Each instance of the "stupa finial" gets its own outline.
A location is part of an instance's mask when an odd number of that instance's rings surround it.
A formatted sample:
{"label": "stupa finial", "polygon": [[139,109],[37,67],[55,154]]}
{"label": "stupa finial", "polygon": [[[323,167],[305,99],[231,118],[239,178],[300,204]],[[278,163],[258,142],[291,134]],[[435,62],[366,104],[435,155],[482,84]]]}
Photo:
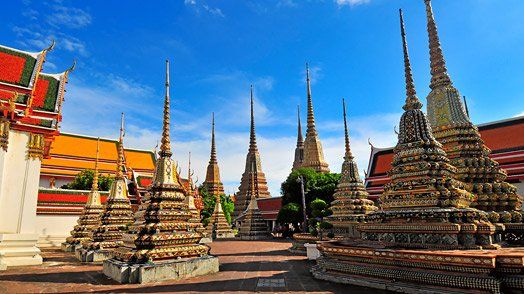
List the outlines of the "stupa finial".
{"label": "stupa finial", "polygon": [[214,111],[212,114],[212,127],[211,144],[211,148],[210,163],[217,163],[216,151],[215,134],[215,120]]}
{"label": "stupa finial", "polygon": [[169,78],[169,60],[166,60],[166,70],[165,93],[164,109],[163,116],[163,129],[161,142],[160,153],[159,152],[160,157],[171,157],[172,153],[170,143],[170,94],[169,83],[170,85]]}
{"label": "stupa finial", "polygon": [[344,98],[342,99],[343,109],[344,126],[345,146],[345,158],[347,159],[351,159],[354,157],[353,156],[350,149],[349,132],[348,133],[347,121],[346,108],[345,99]]}
{"label": "stupa finial", "polygon": [[124,178],[123,171],[124,151],[123,142],[123,138],[125,133],[124,128],[124,114],[122,111],[121,116],[121,123],[119,139],[118,146],[117,168],[116,173],[116,179],[120,179]]}
{"label": "stupa finial", "polygon": [[297,144],[302,144],[304,140],[303,137],[301,124],[300,113],[300,105],[297,105],[297,113],[298,125]]}
{"label": "stupa finial", "polygon": [[307,93],[307,112],[308,110],[307,117],[307,126],[308,130],[313,131],[315,131],[315,123],[313,105],[312,101],[311,88],[310,76],[309,71],[309,66],[307,62],[306,64],[306,73]]}
{"label": "stupa finial", "polygon": [[401,9],[399,9],[400,21],[400,25],[403,48],[404,60],[405,75],[406,91],[406,103],[403,107],[404,110],[420,109],[422,108],[422,104],[419,100],[417,96],[412,74],[410,62],[407,42],[403,17],[403,13]]}
{"label": "stupa finial", "polygon": [[96,152],[95,163],[93,179],[91,192],[92,191],[93,192],[98,191],[98,170],[99,152],[99,148],[100,138],[97,138]]}
{"label": "stupa finial", "polygon": [[446,64],[443,54],[440,42],[431,4],[431,0],[424,0],[426,8],[427,22],[427,29],[429,41],[430,60],[431,74],[432,76],[430,86],[431,89],[434,89],[440,86],[446,86],[452,84],[451,80],[447,71]]}
{"label": "stupa finial", "polygon": [[256,137],[255,129],[254,112],[254,102],[253,85],[251,85],[250,88],[250,142],[249,149],[252,150],[257,150]]}

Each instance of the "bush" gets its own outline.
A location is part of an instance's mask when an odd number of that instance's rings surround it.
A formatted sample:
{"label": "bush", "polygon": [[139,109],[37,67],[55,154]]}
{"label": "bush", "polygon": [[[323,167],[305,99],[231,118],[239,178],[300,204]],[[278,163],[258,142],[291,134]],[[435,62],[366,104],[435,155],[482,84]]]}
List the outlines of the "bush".
{"label": "bush", "polygon": [[[80,190],[91,190],[94,176],[94,171],[87,169],[82,171],[76,175],[72,182],[71,182],[60,187],[63,189]],[[108,175],[99,174],[98,180],[99,186],[99,191],[109,191],[109,190],[114,179]]]}
{"label": "bush", "polygon": [[[199,191],[202,197],[204,203],[204,207],[201,212],[202,223],[207,226],[214,211],[215,206],[216,202],[216,197],[210,194],[204,186],[200,186]],[[220,196],[221,203],[224,215],[229,224],[231,224],[231,215],[234,210],[234,203],[230,196],[224,194]]]}

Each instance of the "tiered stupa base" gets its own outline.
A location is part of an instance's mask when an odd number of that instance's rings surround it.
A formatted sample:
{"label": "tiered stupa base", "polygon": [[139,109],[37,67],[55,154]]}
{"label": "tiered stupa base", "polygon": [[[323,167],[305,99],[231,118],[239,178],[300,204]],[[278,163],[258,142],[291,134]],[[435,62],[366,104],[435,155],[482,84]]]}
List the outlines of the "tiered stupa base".
{"label": "tiered stupa base", "polygon": [[167,280],[179,280],[216,273],[219,271],[219,262],[218,257],[206,255],[206,256],[151,263],[132,264],[112,259],[104,261],[103,271],[106,276],[122,284],[133,283],[149,283]]}
{"label": "tiered stupa base", "polygon": [[322,256],[317,261],[317,265],[312,268],[312,273],[315,278],[339,283],[356,285],[385,290],[408,293],[521,293],[524,289],[524,248],[507,248],[495,250],[431,250],[421,249],[417,250],[388,248],[376,243],[355,239],[346,241],[321,242],[319,246]]}
{"label": "tiered stupa base", "polygon": [[223,240],[234,239],[235,235],[223,213],[220,202],[216,205],[211,219],[206,228],[206,232],[209,237],[214,240],[221,239]]}
{"label": "tiered stupa base", "polygon": [[94,250],[90,250],[80,247],[75,250],[75,256],[80,262],[93,263],[99,263],[104,261],[113,257],[113,250],[107,250],[109,249],[104,250],[102,249]]}
{"label": "tiered stupa base", "polygon": [[269,239],[270,235],[267,224],[263,218],[258,210],[253,211],[249,211],[243,218],[242,223],[239,229],[238,237],[242,240],[260,240]]}

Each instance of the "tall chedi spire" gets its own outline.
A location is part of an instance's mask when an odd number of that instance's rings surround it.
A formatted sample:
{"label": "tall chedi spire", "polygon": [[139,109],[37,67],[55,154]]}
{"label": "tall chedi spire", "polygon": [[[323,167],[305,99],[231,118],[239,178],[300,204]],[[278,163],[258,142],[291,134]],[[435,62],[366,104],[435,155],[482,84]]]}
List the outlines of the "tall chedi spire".
{"label": "tall chedi spire", "polygon": [[302,166],[304,158],[304,143],[301,124],[300,113],[300,106],[297,105],[297,111],[298,127],[297,142],[295,150],[295,155],[293,164],[292,171],[299,169]]}
{"label": "tall chedi spire", "polygon": [[520,212],[522,205],[522,198],[516,194],[516,187],[506,182],[506,172],[499,167],[498,163],[489,157],[490,151],[481,138],[477,128],[471,122],[466,108],[462,102],[460,93],[454,86],[448,74],[444,57],[442,50],[430,0],[425,0],[430,57],[431,76],[430,91],[427,97],[427,109],[428,117],[433,129],[433,133],[436,139],[441,142],[453,166],[457,168],[456,178],[466,183],[466,189],[476,195],[477,199],[473,202],[472,206],[485,211],[493,211],[497,213],[490,213],[490,220],[503,223],[516,222],[521,222],[522,217]]}
{"label": "tall chedi spire", "polygon": [[221,196],[225,195],[223,185],[220,179],[219,169],[217,160],[215,140],[215,125],[214,112],[212,116],[211,154],[209,163],[207,169],[206,178],[203,185],[211,197],[215,197],[215,205],[213,213],[206,228],[209,235],[214,239],[225,239],[234,238],[234,234],[229,223],[228,223],[223,211],[221,201]]}
{"label": "tall chedi spire", "polygon": [[248,152],[246,158],[245,170],[242,176],[239,190],[236,194],[235,210],[233,214],[234,220],[240,217],[247,207],[249,203],[249,197],[250,183],[252,175],[251,171],[251,167],[254,163],[257,172],[256,183],[258,190],[258,198],[269,198],[271,196],[268,190],[266,178],[262,170],[260,155],[257,147],[255,126],[254,109],[254,102],[253,85],[251,85],[250,90],[250,139]]}
{"label": "tall chedi spire", "polygon": [[98,190],[98,167],[100,138],[98,137],[96,147],[96,155],[92,187],[83,210],[77,222],[78,223],[71,232],[71,236],[67,238],[65,243],[62,244],[62,250],[69,252],[73,252],[77,246],[80,246],[82,242],[89,241],[91,232],[96,226],[100,225],[100,219],[103,212],[103,207],[101,204],[100,194]]}
{"label": "tall chedi spire", "polygon": [[208,163],[205,181],[204,180],[203,185],[210,194],[215,196],[224,194],[224,189],[223,184],[220,179],[220,173],[217,159],[217,155],[215,141],[215,118],[213,112],[212,117],[211,142],[211,148],[209,164]]}
{"label": "tall chedi spire", "polygon": [[[144,213],[144,223],[138,226],[136,234],[128,234],[124,236],[124,240],[129,240],[125,245],[115,250],[114,258],[105,262],[104,267],[116,269],[105,274],[116,280],[124,278],[118,273],[132,265],[138,267],[146,266],[157,268],[169,268],[169,272],[178,272],[176,276],[163,275],[156,276],[154,272],[147,276],[138,277],[142,272],[132,277],[125,277],[127,283],[143,282],[147,278],[153,281],[178,278],[185,278],[196,275],[200,275],[208,273],[210,269],[203,269],[198,266],[210,258],[199,258],[208,254],[210,248],[198,243],[202,237],[201,233],[197,231],[199,224],[189,222],[192,216],[185,202],[184,189],[174,176],[175,171],[175,163],[172,158],[169,123],[170,125],[169,69],[169,61],[166,60],[166,92],[164,102],[164,110],[161,146],[158,159],[155,165],[155,174],[153,183],[150,187],[150,198]],[[193,271],[184,276],[177,276],[180,271],[179,267],[187,267],[186,261],[192,262]],[[218,270],[218,263],[216,269],[211,272]],[[163,271],[159,269],[156,273]]]}
{"label": "tall chedi spire", "polygon": [[495,227],[489,223],[483,222],[486,213],[468,207],[475,196],[463,189],[464,184],[455,179],[456,168],[452,166],[441,145],[433,136],[431,127],[421,109],[422,104],[417,97],[411,71],[402,12],[400,9],[400,23],[404,57],[406,88],[406,96],[403,115],[400,120],[398,142],[394,150],[392,169],[388,174],[392,181],[385,185],[383,193],[380,198],[382,211],[369,214],[367,218],[370,222],[359,225],[359,229],[364,239],[381,242],[401,247],[458,249],[479,247],[494,248],[492,243]]}
{"label": "tall chedi spire", "polygon": [[350,237],[354,237],[358,236],[358,232],[356,228],[357,224],[363,220],[366,214],[378,210],[373,201],[368,199],[368,194],[360,177],[358,172],[358,168],[351,151],[350,147],[349,134],[347,125],[345,99],[342,100],[343,108],[344,130],[345,154],[342,166],[341,177],[334,195],[334,200],[331,204],[332,215],[328,217],[328,221],[334,226],[334,232],[336,236]]}
{"label": "tall chedi spire", "polygon": [[302,167],[311,168],[318,172],[326,173],[330,171],[327,163],[325,162],[321,143],[316,130],[313,106],[310,81],[309,68],[308,64],[306,62],[306,73],[307,95],[307,125],[306,136],[304,144],[304,158],[303,162]]}
{"label": "tall chedi spire", "polygon": [[251,169],[251,176],[249,196],[249,203],[245,211],[242,213],[238,236],[243,240],[256,240],[265,239],[269,237],[269,230],[266,221],[262,216],[257,204],[257,196],[258,194],[256,166],[253,162]]}
{"label": "tall chedi spire", "polygon": [[124,130],[124,115],[122,112],[119,141],[117,145],[117,160],[115,177],[111,185],[110,190],[101,219],[101,224],[93,230],[92,241],[88,241],[84,243],[82,253],[77,256],[81,261],[88,262],[94,262],[104,260],[110,257],[114,249],[123,244],[122,239],[122,235],[127,231],[127,227],[133,223],[133,214],[128,194],[126,179],[123,172],[124,150],[123,144]]}

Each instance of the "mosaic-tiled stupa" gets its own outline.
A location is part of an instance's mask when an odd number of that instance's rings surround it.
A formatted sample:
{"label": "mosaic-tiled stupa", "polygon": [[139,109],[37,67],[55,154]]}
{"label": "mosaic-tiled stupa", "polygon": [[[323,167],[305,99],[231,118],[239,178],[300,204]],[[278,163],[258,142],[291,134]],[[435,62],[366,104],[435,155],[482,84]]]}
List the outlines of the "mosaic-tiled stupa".
{"label": "mosaic-tiled stupa", "polygon": [[133,214],[128,196],[128,190],[126,180],[123,172],[124,150],[123,144],[124,128],[124,116],[122,112],[120,136],[118,144],[118,151],[116,171],[115,177],[111,185],[109,194],[104,207],[104,211],[101,216],[101,221],[100,225],[96,226],[92,232],[91,239],[82,243],[82,248],[76,249],[76,255],[79,260],[85,262],[96,262],[111,258],[114,249],[123,244],[122,236],[133,222]]}
{"label": "mosaic-tiled stupa", "polygon": [[[428,119],[432,127],[435,138],[443,145],[443,149],[447,154],[451,164],[457,169],[456,178],[466,184],[465,189],[477,196],[470,206],[490,213],[491,222],[512,223],[522,223],[522,197],[518,195],[516,187],[506,182],[507,175],[505,171],[500,168],[498,163],[489,157],[491,151],[484,143],[476,126],[472,123],[462,102],[459,92],[454,86],[446,68],[446,64],[441,47],[437,29],[430,0],[424,0],[426,8],[427,24],[429,44],[431,75],[430,92],[427,97],[427,107]],[[524,226],[520,225],[509,225],[507,229],[520,230],[519,238],[523,238]]]}
{"label": "mosaic-tiled stupa", "polygon": [[62,250],[68,252],[74,252],[77,246],[81,246],[83,242],[89,241],[91,233],[96,226],[100,225],[101,218],[104,208],[101,203],[101,198],[98,189],[98,170],[99,148],[99,143],[100,139],[97,139],[97,145],[95,163],[92,187],[88,195],[87,201],[81,214],[78,219],[77,224],[71,232],[71,236],[67,237],[65,242],[61,246]]}
{"label": "mosaic-tiled stupa", "polygon": [[250,194],[250,201],[248,206],[244,212],[239,218],[241,223],[238,234],[239,238],[243,240],[254,240],[267,239],[269,236],[269,231],[268,226],[266,220],[262,216],[257,204],[256,169],[253,163],[252,170],[252,176]]}
{"label": "mosaic-tiled stupa", "polygon": [[464,184],[455,179],[456,168],[451,165],[440,143],[433,137],[429,123],[421,109],[422,105],[416,95],[412,77],[401,11],[401,26],[404,54],[407,97],[400,123],[398,143],[394,150],[393,168],[390,174],[391,180],[381,197],[383,210],[369,213],[358,227],[361,232],[361,238],[354,238],[341,241],[322,242],[318,245],[321,255],[311,272],[318,279],[404,293],[502,293],[521,293],[524,289],[524,248],[501,248],[493,244],[494,227],[487,219],[487,213],[468,207],[474,199],[474,195],[463,189]]}
{"label": "mosaic-tiled stupa", "polygon": [[346,110],[345,101],[343,100],[344,137],[345,147],[344,161],[342,165],[341,176],[334,195],[334,200],[331,204],[331,209],[333,213],[327,220],[334,226],[334,232],[335,236],[346,237],[355,237],[359,235],[356,229],[356,225],[363,220],[368,213],[378,210],[373,201],[368,199],[368,194],[360,177],[358,172],[358,168],[350,148],[349,134],[346,117]]}
{"label": "mosaic-tiled stupa", "polygon": [[150,188],[150,196],[143,214],[144,222],[136,227],[136,233],[128,233],[123,236],[124,244],[114,251],[114,258],[104,261],[104,274],[109,277],[121,283],[144,283],[172,279],[182,279],[217,272],[218,268],[218,259],[208,255],[210,247],[198,243],[203,235],[197,231],[198,224],[190,223],[191,214],[185,201],[185,190],[174,175],[177,171],[175,163],[172,158],[170,138],[170,107],[169,84],[169,62],[166,60],[166,89],[164,107],[162,136],[159,157],[156,162],[154,180]]}

